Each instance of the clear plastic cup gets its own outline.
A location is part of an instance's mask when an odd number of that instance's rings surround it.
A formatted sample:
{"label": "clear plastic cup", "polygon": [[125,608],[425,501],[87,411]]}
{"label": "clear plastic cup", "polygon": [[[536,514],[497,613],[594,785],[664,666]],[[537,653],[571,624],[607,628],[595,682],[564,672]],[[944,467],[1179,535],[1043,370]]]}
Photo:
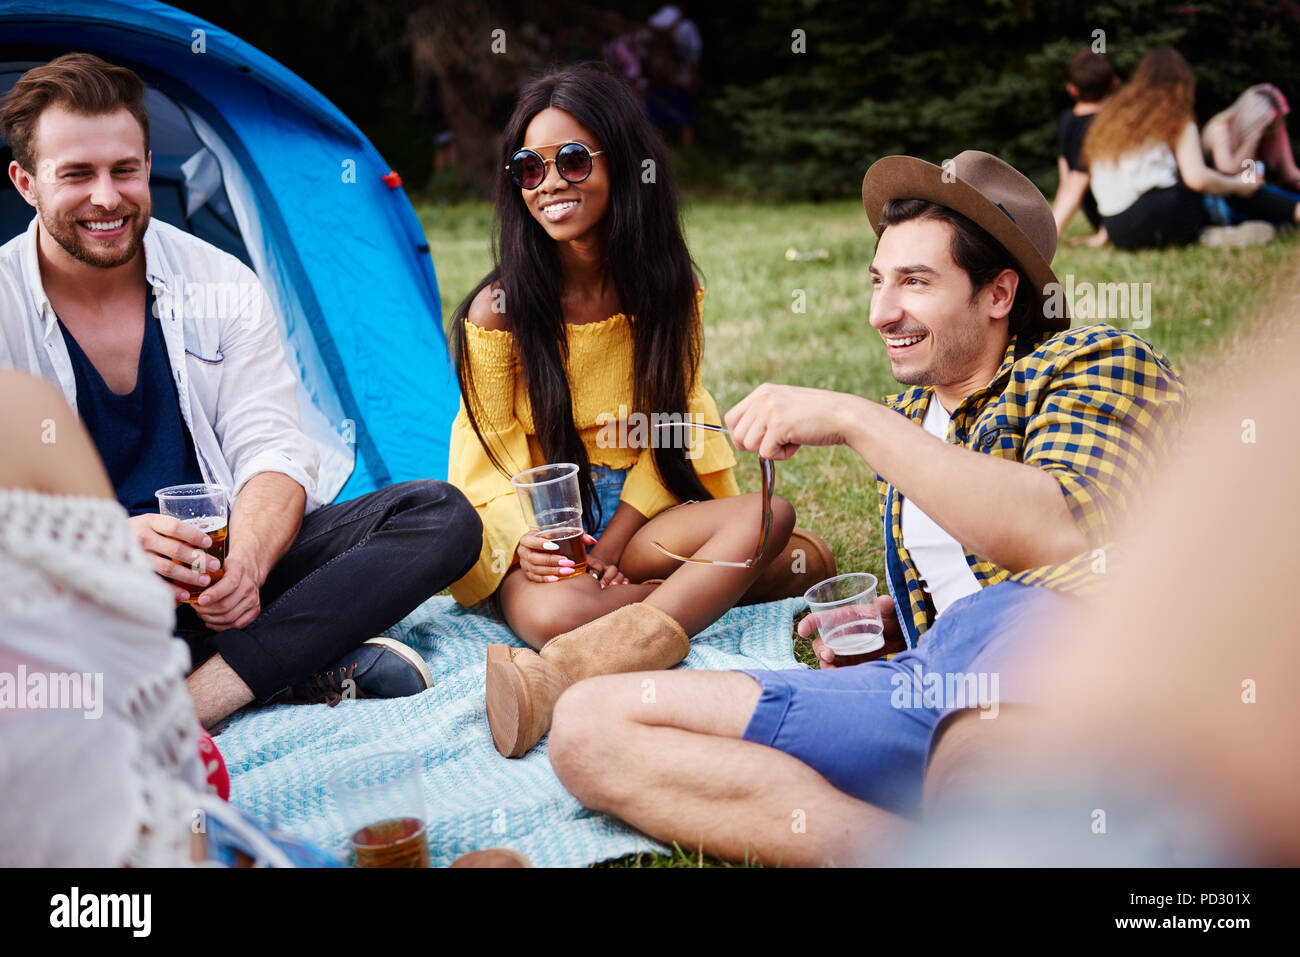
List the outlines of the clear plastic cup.
{"label": "clear plastic cup", "polygon": [[847,573],[819,582],[807,590],[804,595],[822,641],[834,654],[836,666],[855,665],[878,657],[885,644],[882,618],[876,603],[877,577],[867,573]]}
{"label": "clear plastic cup", "polygon": [[545,548],[573,561],[573,572],[560,580],[575,579],[586,571],[587,560],[582,521],[582,503],[578,480],[578,465],[571,463],[558,463],[525,470],[512,477],[510,483],[516,490],[525,521],[531,532],[545,540]]}
{"label": "clear plastic cup", "polygon": [[[213,585],[223,577],[228,548],[228,496],[226,487],[209,484],[193,484],[168,487],[155,491],[160,513],[179,519],[198,528],[211,538],[212,546],[196,553],[190,566],[195,572],[208,574]],[[223,566],[215,571],[206,571],[206,556],[216,557]],[[191,591],[186,603],[193,604],[202,590]]]}
{"label": "clear plastic cup", "polygon": [[426,814],[418,756],[412,752],[396,751],[382,753],[351,761],[332,772],[327,780],[327,789],[340,809],[355,853],[355,866],[362,868],[426,868],[432,866],[426,831]]}

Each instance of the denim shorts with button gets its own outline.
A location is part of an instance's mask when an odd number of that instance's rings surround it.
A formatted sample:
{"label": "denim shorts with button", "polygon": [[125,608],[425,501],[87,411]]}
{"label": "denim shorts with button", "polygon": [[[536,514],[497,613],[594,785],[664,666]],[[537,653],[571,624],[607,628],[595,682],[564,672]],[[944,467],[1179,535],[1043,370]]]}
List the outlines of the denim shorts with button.
{"label": "denim shorts with button", "polygon": [[597,500],[600,506],[599,525],[594,529],[585,529],[594,537],[599,538],[620,504],[620,498],[628,470],[613,469],[606,466],[595,465],[590,467],[590,473],[593,483]]}

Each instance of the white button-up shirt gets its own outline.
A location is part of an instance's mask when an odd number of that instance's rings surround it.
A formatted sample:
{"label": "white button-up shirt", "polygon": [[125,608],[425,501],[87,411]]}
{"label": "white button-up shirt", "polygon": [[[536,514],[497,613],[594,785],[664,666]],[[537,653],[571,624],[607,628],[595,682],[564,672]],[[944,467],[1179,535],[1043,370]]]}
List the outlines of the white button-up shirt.
{"label": "white button-up shirt", "polygon": [[[155,293],[155,313],[162,328],[182,415],[192,437],[198,462],[206,481],[225,486],[233,497],[254,474],[279,471],[305,488],[308,512],[322,504],[317,492],[320,450],[300,427],[296,379],[287,365],[272,304],[254,273],[234,257],[172,225],[152,219],[143,238],[146,278]],[[78,405],[73,367],[53,309],[43,289],[37,256],[38,216],[24,233],[0,247],[0,368],[22,369],[58,384],[74,411]]]}

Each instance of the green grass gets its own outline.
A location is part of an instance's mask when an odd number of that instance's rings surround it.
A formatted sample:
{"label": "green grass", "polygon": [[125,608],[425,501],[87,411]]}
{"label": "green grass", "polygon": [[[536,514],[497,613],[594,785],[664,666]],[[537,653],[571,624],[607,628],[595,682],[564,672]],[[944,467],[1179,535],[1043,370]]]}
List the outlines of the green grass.
{"label": "green grass", "polygon": [[[868,268],[875,240],[859,203],[768,205],[701,199],[686,205],[687,238],[707,290],[704,308],[706,338],[703,377],[723,412],[764,381],[826,388],[876,398],[897,391],[879,336],[868,326]],[[1139,333],[1168,355],[1195,395],[1200,386],[1215,381],[1248,348],[1247,335],[1260,319],[1259,311],[1300,247],[1300,237],[1292,234],[1263,247],[1229,251],[1201,247],[1133,253],[1085,248],[1066,242],[1053,264],[1059,278],[1072,273],[1076,282],[1151,283],[1151,325]],[[873,476],[865,464],[846,448],[806,449],[778,467],[778,490],[796,506],[800,524],[820,533],[832,546],[840,569],[882,573],[883,557]],[[420,207],[443,294],[444,320],[489,269],[490,209],[484,204]],[[620,861],[618,866],[699,866],[699,854],[680,853],[671,857],[645,855]],[[829,259],[787,261],[786,249],[825,249]],[[743,461],[737,475],[743,490],[757,490],[757,471]],[[803,291],[806,311],[793,311],[794,296]],[[796,642],[800,660],[812,662],[809,650]]]}

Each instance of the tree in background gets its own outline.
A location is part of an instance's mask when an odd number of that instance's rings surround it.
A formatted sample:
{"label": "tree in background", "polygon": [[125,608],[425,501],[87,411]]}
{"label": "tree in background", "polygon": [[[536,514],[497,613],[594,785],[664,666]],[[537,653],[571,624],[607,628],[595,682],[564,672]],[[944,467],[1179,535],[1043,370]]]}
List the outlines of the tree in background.
{"label": "tree in background", "polygon": [[1198,112],[1204,119],[1252,83],[1267,80],[1300,95],[1300,10],[1292,0],[1214,0],[1193,4],[1144,0],[1122,0],[1085,6],[1060,0],[1001,2],[955,7],[939,0],[915,0],[904,4],[839,0],[756,0],[747,23],[734,26],[705,21],[706,30],[724,28],[728,61],[738,68],[700,123],[705,145],[719,145],[706,131],[727,130],[735,183],[766,196],[809,199],[856,195],[866,167],[879,156],[903,152],[939,161],[971,147],[993,152],[1022,169],[1046,189],[1054,184],[1055,116],[1065,104],[1065,66],[1073,52],[1100,40],[1123,78],[1151,46],[1173,44],[1187,56],[1198,76]]}
{"label": "tree in background", "polygon": [[[1094,44],[1101,29],[1106,51],[1123,78],[1153,45],[1172,44],[1187,57],[1198,77],[1197,112],[1202,122],[1254,82],[1274,82],[1295,102],[1300,99],[1300,0],[1110,0],[1092,5],[1063,0],[991,0],[962,6],[939,0],[722,0],[713,4],[678,2],[704,34],[695,149],[685,156],[684,182],[785,200],[856,196],[866,167],[882,154],[909,153],[937,161],[971,147],[992,151],[1025,171],[1048,193],[1054,188],[1055,116],[1067,104],[1065,66],[1075,50]],[[459,158],[450,195],[486,194],[498,160],[497,137],[519,86],[538,68],[600,57],[600,45],[616,31],[613,6],[575,0],[324,0],[177,0],[179,5],[230,30],[295,70],[337,103],[367,134],[408,183],[419,190],[432,173],[435,134],[449,129]],[[658,1],[618,4],[624,25],[645,23]],[[493,52],[493,30],[503,30],[501,52]]]}
{"label": "tree in background", "polygon": [[452,193],[486,196],[498,163],[497,138],[520,87],[533,72],[584,53],[599,59],[603,40],[593,25],[606,23],[607,13],[596,5],[570,0],[294,0],[269,5],[263,0],[175,0],[177,5],[224,28],[285,64],[334,101],[371,139],[412,188],[421,189],[432,173],[436,134],[448,130],[455,145],[460,186]]}
{"label": "tree in background", "polygon": [[456,4],[432,2],[412,4],[402,29],[410,49],[413,72],[419,78],[433,79],[454,147],[461,183],[480,196],[490,196],[499,163],[498,134],[523,77],[538,61],[542,52],[525,41],[525,31],[495,3],[475,0]]}

